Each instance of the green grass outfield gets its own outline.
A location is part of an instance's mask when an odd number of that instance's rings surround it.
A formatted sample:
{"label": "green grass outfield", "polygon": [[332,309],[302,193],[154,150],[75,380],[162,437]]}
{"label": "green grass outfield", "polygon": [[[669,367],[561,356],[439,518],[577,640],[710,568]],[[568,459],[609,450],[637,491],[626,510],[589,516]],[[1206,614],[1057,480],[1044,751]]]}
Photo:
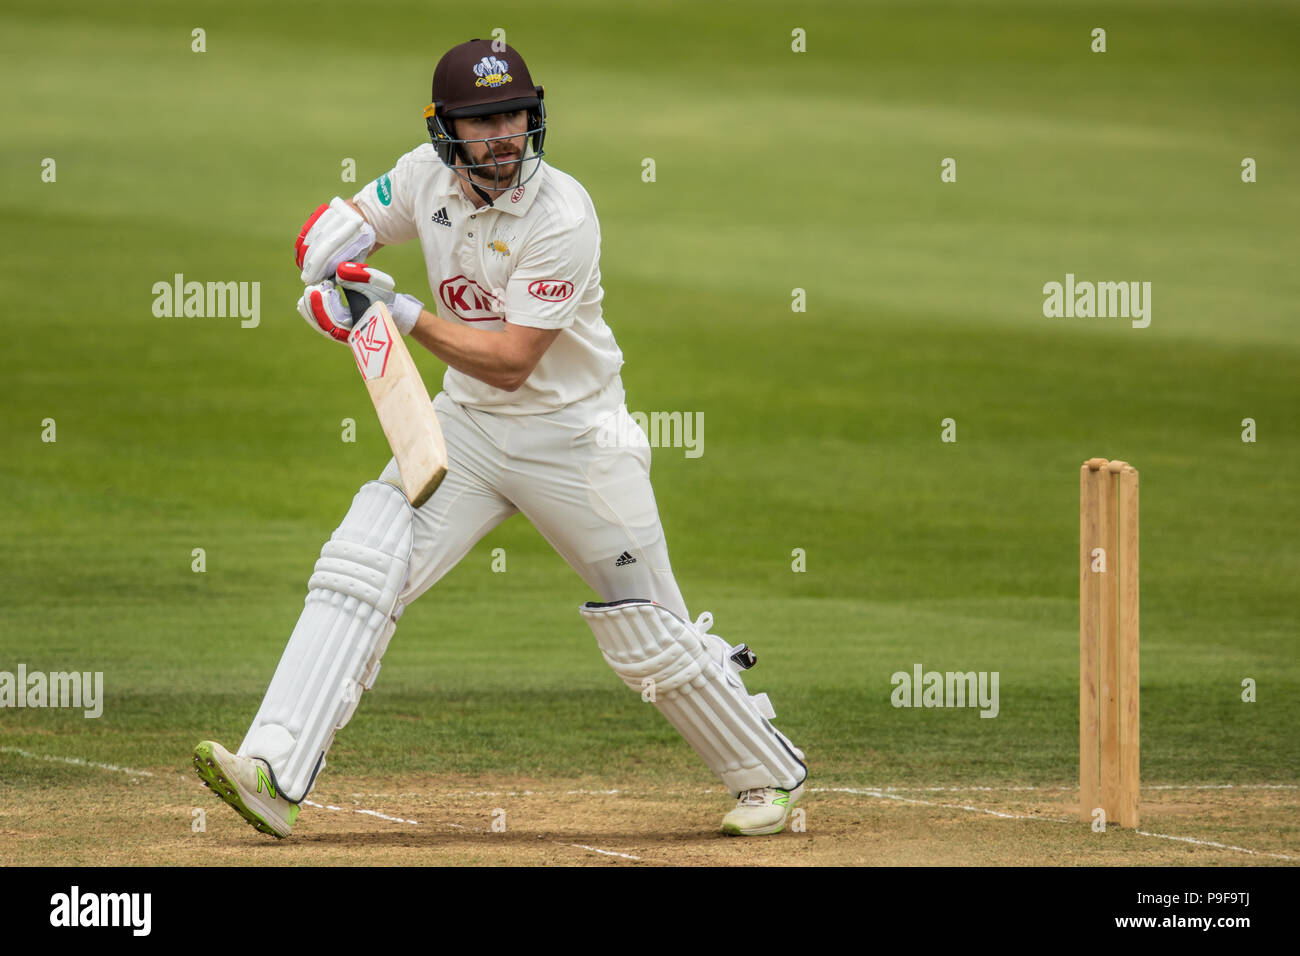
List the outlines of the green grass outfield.
{"label": "green grass outfield", "polygon": [[[98,721],[54,710],[0,710],[0,746],[132,766],[183,766],[200,736],[239,742],[297,617],[314,558],[361,482],[377,474],[389,454],[347,352],[310,333],[296,314],[292,238],[315,204],[367,182],[419,141],[432,66],[447,46],[503,25],[548,93],[548,159],[586,184],[602,217],[606,314],[624,350],[631,409],[704,412],[704,456],[657,449],[653,476],[678,578],[693,612],[713,611],[719,634],[759,651],[750,689],[770,691],[783,729],[808,751],[817,785],[1071,784],[1077,764],[1077,470],[1088,456],[1124,457],[1142,470],[1142,733],[1144,783],[1295,783],[1300,765],[1297,599],[1300,369],[1300,139],[1296,117],[1300,13],[1294,3],[852,3],[497,3],[489,14],[430,4],[52,2],[0,14],[5,334],[0,436],[0,669],[104,671],[107,701]],[[331,753],[331,772],[354,775],[428,772],[602,779],[613,785],[716,783],[665,722],[614,678],[575,608],[593,595],[520,517],[493,533],[404,617],[377,684]],[[1000,672],[1000,714],[892,708],[890,674],[924,668]],[[1152,282],[1152,323],[1043,317],[1041,287],[1065,277]],[[244,330],[236,319],[154,318],[151,287],[178,272],[193,280],[261,282],[261,325]],[[0,750],[0,788],[55,784],[84,770],[21,758]],[[376,257],[410,291],[432,302],[416,248]],[[442,366],[425,352],[416,359],[435,388]],[[1108,52],[1091,54],[1089,30],[1106,27]],[[1258,183],[1240,181],[1242,157],[1258,161]],[[957,183],[940,183],[942,158],[957,159]],[[356,160],[358,185],[339,183],[344,158]],[[491,549],[505,548],[508,572],[491,573]],[[790,51],[793,28],[807,30],[807,53]],[[790,311],[792,289],[806,289],[807,313]],[[344,417],[357,420],[357,442],[339,440]],[[206,549],[206,573],[191,572],[191,549]],[[190,52],[193,28],[206,29],[206,53]],[[940,441],[942,419],[956,419],[957,442]],[[57,181],[41,182],[43,158],[56,159]],[[41,442],[44,418],[56,419],[57,442]],[[791,571],[793,549],[806,549],[807,572]],[[1257,702],[1241,702],[1244,679],[1257,681]],[[641,181],[643,158],[656,160],[657,181]],[[1243,418],[1257,422],[1256,442],[1241,441]]]}

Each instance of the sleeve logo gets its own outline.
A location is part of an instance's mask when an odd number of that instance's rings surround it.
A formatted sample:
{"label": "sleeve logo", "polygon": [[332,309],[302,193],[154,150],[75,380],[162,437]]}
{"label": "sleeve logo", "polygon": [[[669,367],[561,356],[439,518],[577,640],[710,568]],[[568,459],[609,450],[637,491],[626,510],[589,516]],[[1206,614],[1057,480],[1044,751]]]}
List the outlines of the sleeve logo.
{"label": "sleeve logo", "polygon": [[550,302],[561,302],[571,297],[574,292],[574,284],[565,280],[547,280],[535,280],[528,287],[528,293],[538,299]]}
{"label": "sleeve logo", "polygon": [[383,174],[376,182],[376,192],[380,203],[386,207],[391,204],[392,196],[392,188],[390,178],[388,174]]}

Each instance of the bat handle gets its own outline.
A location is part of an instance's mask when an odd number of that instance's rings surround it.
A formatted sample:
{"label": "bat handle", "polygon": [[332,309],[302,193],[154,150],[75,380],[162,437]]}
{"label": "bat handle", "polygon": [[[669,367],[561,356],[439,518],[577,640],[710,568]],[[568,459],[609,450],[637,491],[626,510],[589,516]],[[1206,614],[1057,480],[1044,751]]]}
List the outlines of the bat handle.
{"label": "bat handle", "polygon": [[372,305],[371,301],[362,293],[354,290],[340,289],[347,302],[354,324],[358,323]]}

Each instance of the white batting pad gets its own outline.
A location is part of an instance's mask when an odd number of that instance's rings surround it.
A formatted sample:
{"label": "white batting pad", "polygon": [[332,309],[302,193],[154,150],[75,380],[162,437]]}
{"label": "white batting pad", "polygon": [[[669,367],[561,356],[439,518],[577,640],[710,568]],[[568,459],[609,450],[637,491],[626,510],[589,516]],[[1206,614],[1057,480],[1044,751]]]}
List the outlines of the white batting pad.
{"label": "white batting pad", "polygon": [[344,520],[324,546],[310,581],[304,609],[291,636],[261,706],[237,753],[267,760],[282,797],[299,803],[309,792],[335,734],[352,717],[363,690],[371,688],[402,608],[397,599],[406,579],[412,545],[412,513],[405,495],[390,484],[374,481],[361,486]]}
{"label": "white batting pad", "polygon": [[590,602],[579,609],[594,633],[605,659],[627,685],[648,697],[735,795],[746,789],[771,786],[792,790],[806,778],[804,754],[768,722],[775,716],[765,693],[751,697],[746,691],[737,664],[730,659],[736,648],[709,632],[712,616],[704,613],[693,625],[651,601],[629,600],[607,604]]}

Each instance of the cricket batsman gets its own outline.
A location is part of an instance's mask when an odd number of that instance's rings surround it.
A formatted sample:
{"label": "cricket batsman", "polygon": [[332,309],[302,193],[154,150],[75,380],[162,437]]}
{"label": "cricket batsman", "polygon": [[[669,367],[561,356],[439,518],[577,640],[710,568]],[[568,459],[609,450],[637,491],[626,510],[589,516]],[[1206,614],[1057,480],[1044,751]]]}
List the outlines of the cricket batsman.
{"label": "cricket batsman", "polygon": [[[744,644],[733,646],[711,632],[711,614],[692,619],[674,577],[651,483],[649,442],[627,412],[620,371],[624,358],[602,314],[599,224],[591,199],[577,180],[543,162],[547,118],[542,93],[518,52],[504,43],[475,39],[453,47],[437,63],[425,117],[432,142],[415,148],[349,200],[336,197],[308,219],[294,247],[305,289],[298,305],[308,324],[328,339],[346,342],[356,306],[384,301],[398,329],[447,364],[442,390],[432,402],[447,446],[447,475],[426,503],[414,509],[403,492],[395,461],[362,487],[314,566],[305,605],[250,728],[234,754],[211,740],[198,744],[193,761],[204,783],[262,833],[288,837],[333,741],[379,673],[380,662],[404,610],[457,564],[486,533],[521,512],[602,600],[579,608],[608,664],[631,689],[649,698],[739,801],[723,818],[723,832],[740,836],[780,832],[805,786],[805,755],[775,728],[767,694],[749,695],[740,674],[756,660]],[[398,290],[393,278],[364,263],[377,249],[419,239],[434,307]]]}

